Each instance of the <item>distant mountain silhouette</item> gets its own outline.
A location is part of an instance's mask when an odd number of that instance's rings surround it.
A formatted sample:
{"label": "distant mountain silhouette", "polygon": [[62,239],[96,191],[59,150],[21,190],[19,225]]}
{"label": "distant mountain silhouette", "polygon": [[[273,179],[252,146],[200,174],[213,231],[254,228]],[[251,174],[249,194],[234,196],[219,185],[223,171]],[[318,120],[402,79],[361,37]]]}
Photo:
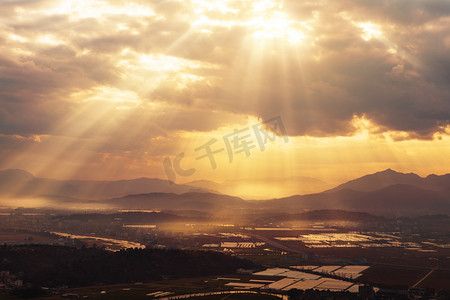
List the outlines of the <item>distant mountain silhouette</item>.
{"label": "distant mountain silhouette", "polygon": [[0,185],[8,180],[29,180],[35,178],[32,174],[26,171],[18,169],[10,169],[6,170],[0,171]]}
{"label": "distant mountain silhouette", "polygon": [[249,206],[248,202],[240,198],[231,196],[211,193],[205,193],[191,192],[179,195],[171,193],[152,193],[146,194],[130,195],[123,197],[104,201],[104,203],[117,208],[136,209],[170,210],[187,210],[210,211],[218,212],[218,211],[226,209],[242,209]]}
{"label": "distant mountain silhouette", "polygon": [[225,193],[223,191],[223,184],[208,180],[195,180],[197,181],[193,181],[185,183],[187,185],[194,187],[202,188],[216,191],[221,193]]}
{"label": "distant mountain silhouette", "polygon": [[378,190],[367,192],[348,189],[344,189],[315,194],[283,198],[265,201],[261,204],[268,208],[279,211],[300,211],[304,210],[337,209],[383,214],[384,213],[418,213],[422,214],[431,213],[450,213],[450,190],[432,191],[405,184],[397,184],[388,186]]}
{"label": "distant mountain silhouette", "polygon": [[235,197],[210,193],[188,193],[179,195],[175,194],[158,193],[131,195],[102,202],[116,208],[137,209],[151,209],[179,211],[184,210],[193,210],[204,211],[219,214],[224,211],[251,210],[267,211],[273,214],[280,213],[298,214],[310,210],[341,210],[379,214],[393,213],[414,214],[441,213],[450,213],[450,190],[433,191],[403,184],[396,184],[375,191],[367,192],[348,189],[307,195],[300,195],[270,200],[248,201]]}
{"label": "distant mountain silhouette", "polygon": [[[202,188],[176,184],[166,180],[151,178],[143,178],[131,180],[105,181],[96,181],[58,180],[38,178],[22,170],[10,170],[0,171],[0,197],[43,196],[52,203],[57,203],[61,205],[79,203],[79,199],[88,200],[89,205],[117,209],[136,209],[174,211],[191,211],[193,216],[195,211],[213,214],[220,214],[225,211],[232,214],[237,211],[299,214],[309,210],[339,210],[356,211],[377,214],[395,213],[414,214],[432,214],[439,213],[450,214],[450,174],[440,176],[430,175],[424,178],[412,173],[406,174],[388,170],[368,175],[352,180],[326,192],[286,197],[276,199],[247,201],[241,198],[222,194],[214,193]],[[20,206],[20,202],[14,202],[14,205]],[[206,185],[211,188],[215,185]]]}
{"label": "distant mountain silhouette", "polygon": [[434,174],[430,175],[425,178],[419,176],[413,173],[402,173],[389,169],[383,171],[363,176],[340,185],[328,191],[331,192],[346,189],[351,189],[359,191],[374,191],[391,185],[404,184],[426,189],[438,191],[450,187],[450,174],[443,175],[439,176]]}
{"label": "distant mountain silhouette", "polygon": [[194,191],[201,192],[209,192],[209,190],[201,188],[184,185],[180,185],[167,180],[152,178],[143,178],[128,180],[106,181],[72,180],[61,180],[38,178],[25,171],[16,169],[14,170],[6,170],[0,171],[0,196],[26,196],[31,197],[44,196],[54,198],[67,198],[67,200],[75,198],[85,200],[97,200],[123,196],[131,194],[151,193],[154,192],[175,193],[180,194]]}

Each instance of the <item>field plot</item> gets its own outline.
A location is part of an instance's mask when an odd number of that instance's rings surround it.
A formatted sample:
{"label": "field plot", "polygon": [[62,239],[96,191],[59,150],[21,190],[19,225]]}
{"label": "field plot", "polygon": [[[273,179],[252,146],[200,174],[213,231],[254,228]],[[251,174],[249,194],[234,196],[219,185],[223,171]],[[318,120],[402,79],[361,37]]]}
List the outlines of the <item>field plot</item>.
{"label": "field plot", "polygon": [[279,297],[263,294],[249,294],[241,293],[239,294],[231,294],[208,296],[191,297],[188,299],[196,300],[194,299],[203,300],[220,300],[225,298],[225,296],[227,300],[244,300],[248,299],[263,300],[280,299]]}
{"label": "field plot", "polygon": [[293,268],[301,270],[313,270],[318,268],[320,266],[314,266],[308,265],[306,266],[290,266],[290,268]]}
{"label": "field plot", "polygon": [[326,273],[330,273],[335,271],[341,268],[341,266],[322,266],[316,269],[314,269],[314,272]]}
{"label": "field plot", "polygon": [[448,270],[435,270],[419,284],[418,285],[417,287],[422,288],[448,289],[450,286],[450,271]]}
{"label": "field plot", "polygon": [[281,274],[280,276],[291,278],[309,280],[314,280],[320,278],[320,277],[321,276],[312,274],[296,271],[289,271]]}
{"label": "field plot", "polygon": [[250,283],[249,283],[231,282],[229,283],[227,283],[226,286],[229,286],[242,289],[260,288],[261,288],[265,285],[264,284]]}
{"label": "field plot", "polygon": [[386,234],[370,233],[365,234],[353,232],[346,233],[331,233],[309,234],[304,234],[297,237],[274,237],[281,241],[291,241],[298,240],[302,242],[306,247],[311,248],[374,248],[397,247],[410,248],[416,250],[422,249],[420,244],[414,243],[401,242],[398,236]]}
{"label": "field plot", "polygon": [[399,286],[411,287],[425,276],[431,270],[424,268],[404,267],[400,266],[380,265],[375,265],[364,271],[363,275],[358,280],[371,282],[377,285],[384,286],[391,286],[395,283],[394,285]]}
{"label": "field plot", "polygon": [[334,242],[338,241],[347,242],[359,242],[370,241],[373,239],[372,238],[366,235],[359,234],[355,233],[322,233],[320,234],[314,234],[302,235],[301,237],[304,242],[314,241],[327,242]]}
{"label": "field plot", "polygon": [[285,288],[299,281],[298,279],[289,278],[285,278],[275,282],[268,285],[267,286],[266,288],[276,290],[280,290]]}
{"label": "field plot", "polygon": [[[282,279],[267,285],[263,288],[278,290],[288,291],[292,289],[306,290],[311,289],[337,291],[343,291],[352,290],[352,292],[358,292],[358,286],[352,288],[353,284],[354,283],[341,280],[323,277],[319,275],[302,272],[300,271],[288,270],[280,268],[273,268],[253,274],[254,275],[261,275],[279,277],[286,277]],[[356,278],[362,275],[361,272],[371,267],[367,266],[357,265],[343,266],[333,265],[335,266],[290,266],[293,268],[301,270],[312,270],[326,274],[330,274],[340,276],[346,278]]]}
{"label": "field plot", "polygon": [[206,244],[202,246],[205,247],[211,247],[230,248],[254,248],[259,247],[264,245],[266,243],[257,242],[259,243],[247,242],[221,242],[219,246],[219,244]]}
{"label": "field plot", "polygon": [[319,284],[320,285],[315,286],[315,289],[322,290],[339,291],[343,291],[347,289],[353,285],[353,283],[339,280],[331,279],[326,279],[326,280]]}
{"label": "field plot", "polygon": [[271,269],[267,269],[267,270],[255,273],[252,275],[267,276],[281,276],[281,274],[289,271],[289,269],[279,268],[269,268]]}
{"label": "field plot", "polygon": [[302,238],[300,237],[273,237],[276,239],[282,241],[302,241]]}
{"label": "field plot", "polygon": [[299,281],[287,287],[283,288],[285,291],[293,289],[305,290],[312,289],[316,286],[323,282],[322,280],[306,280],[304,281]]}
{"label": "field plot", "polygon": [[[319,275],[297,271],[281,269],[282,268],[274,268],[253,274],[254,275],[271,275],[277,277],[286,277],[263,287],[266,289],[288,291],[292,289],[306,290],[311,289],[339,291],[345,291],[350,288],[353,284],[352,282],[322,277]],[[314,266],[306,266],[306,268],[312,269],[312,268],[323,271],[325,273],[329,273],[334,270],[344,268],[340,266],[324,266],[320,267]],[[367,268],[367,266],[350,266],[346,271],[352,274],[359,274],[358,272]],[[301,265],[294,268],[300,269]],[[233,285],[233,282],[226,285]]]}
{"label": "field plot", "polygon": [[337,270],[332,272],[332,273],[337,275],[338,276],[348,278],[357,278],[363,274],[360,273],[369,268],[369,266],[362,266],[354,265],[356,266],[349,265],[351,266],[345,266]]}

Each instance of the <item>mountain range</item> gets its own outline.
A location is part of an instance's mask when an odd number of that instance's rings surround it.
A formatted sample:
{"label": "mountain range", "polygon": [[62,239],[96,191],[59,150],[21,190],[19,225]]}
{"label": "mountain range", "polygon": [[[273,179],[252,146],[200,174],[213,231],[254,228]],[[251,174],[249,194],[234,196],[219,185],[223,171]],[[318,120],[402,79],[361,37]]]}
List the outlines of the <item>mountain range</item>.
{"label": "mountain range", "polygon": [[419,175],[412,173],[402,173],[389,169],[387,170],[368,175],[349,181],[334,188],[327,191],[330,192],[348,189],[369,192],[381,189],[393,185],[408,185],[417,187],[423,189],[438,191],[448,188],[450,188],[450,174],[438,176],[433,174],[426,177],[420,177]]}
{"label": "mountain range", "polygon": [[0,171],[0,196],[17,196],[22,197],[26,196],[30,197],[47,196],[66,198],[73,198],[87,200],[96,200],[126,196],[126,195],[158,192],[161,193],[174,193],[179,194],[197,191],[198,192],[207,192],[211,190],[203,188],[177,184],[170,181],[156,178],[141,178],[129,180],[106,181],[74,180],[61,180],[41,178],[35,177],[26,171],[15,169]]}
{"label": "mountain range", "polygon": [[361,191],[353,189],[341,189],[336,191],[305,195],[300,195],[265,201],[259,205],[268,209],[282,211],[288,209],[294,211],[304,209],[312,210],[325,209],[340,209],[354,211],[368,212],[377,214],[396,213],[411,214],[450,213],[450,189],[446,188],[437,191],[429,190],[414,186],[405,184],[394,184],[383,188],[371,191]]}
{"label": "mountain range", "polygon": [[219,188],[210,183],[193,186],[176,184],[166,180],[151,178],[143,178],[132,180],[106,181],[81,181],[73,180],[63,181],[38,178],[22,170],[10,170],[0,171],[0,197],[45,197],[55,202],[88,202],[92,205],[102,205],[117,209],[185,210],[200,211],[219,214],[224,211],[232,212],[239,210],[253,211],[258,210],[277,212],[299,213],[311,210],[338,209],[352,211],[358,211],[378,214],[397,213],[407,214],[450,213],[450,174],[421,177],[413,173],[401,173],[388,169],[383,171],[368,175],[355,179],[323,192],[303,195],[297,195],[275,199],[246,201],[241,198],[219,193],[207,188]]}

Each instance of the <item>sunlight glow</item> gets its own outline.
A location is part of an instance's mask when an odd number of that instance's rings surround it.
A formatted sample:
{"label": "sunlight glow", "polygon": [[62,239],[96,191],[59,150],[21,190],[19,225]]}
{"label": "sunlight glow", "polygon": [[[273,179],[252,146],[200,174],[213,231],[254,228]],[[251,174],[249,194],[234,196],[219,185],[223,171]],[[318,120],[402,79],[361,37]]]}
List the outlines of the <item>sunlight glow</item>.
{"label": "sunlight glow", "polygon": [[280,39],[292,44],[296,44],[304,39],[304,34],[298,28],[300,24],[298,22],[291,20],[287,14],[282,11],[283,5],[272,0],[261,0],[253,4],[253,14],[255,17],[248,22],[247,26],[254,30],[253,36],[258,39]]}
{"label": "sunlight glow", "polygon": [[271,16],[267,17],[261,17],[254,19],[249,22],[249,26],[257,30],[252,34],[256,38],[272,39],[277,38],[283,39],[289,42],[294,44],[299,42],[304,39],[304,34],[300,31],[291,27],[295,23],[287,18],[289,17],[284,13],[277,11],[275,11]]}
{"label": "sunlight glow", "polygon": [[[290,19],[287,13],[283,12],[281,4],[273,0],[263,0],[253,3],[250,9],[244,11],[239,9],[233,9],[228,6],[227,1],[195,1],[196,7],[199,7],[195,11],[197,15],[196,20],[191,23],[191,27],[202,33],[214,33],[213,27],[222,27],[226,28],[239,27],[245,28],[251,33],[253,37],[259,40],[266,40],[275,39],[285,41],[292,44],[302,41],[305,37],[300,28],[304,28],[311,30],[310,26],[305,27],[303,23]],[[218,18],[216,14],[211,15],[211,12],[217,12],[218,10],[224,15],[231,14],[231,16]]]}
{"label": "sunlight glow", "polygon": [[[263,13],[274,8],[276,8],[277,5],[276,4],[273,0],[262,0],[257,2],[256,2],[252,5],[255,12],[259,13]],[[279,8],[283,7],[281,6],[283,5],[279,4]]]}
{"label": "sunlight glow", "polygon": [[15,41],[22,43],[24,43],[28,41],[28,39],[24,37],[11,33],[8,36],[10,40]]}
{"label": "sunlight glow", "polygon": [[144,54],[132,51],[128,49],[123,49],[121,52],[123,59],[118,62],[117,65],[119,67],[125,67],[129,69],[135,70],[140,69],[146,69],[151,70],[156,72],[160,72],[172,71],[172,72],[185,70],[188,69],[197,69],[203,67],[211,68],[215,68],[215,66],[211,64],[201,63],[197,61],[185,59],[167,55],[161,54]]}
{"label": "sunlight glow", "polygon": [[58,39],[57,37],[53,35],[47,34],[48,35],[43,35],[38,37],[36,41],[39,43],[44,44],[52,45],[53,46],[65,44],[62,40]]}
{"label": "sunlight glow", "polygon": [[130,109],[131,107],[139,105],[141,102],[136,92],[123,90],[112,87],[104,86],[100,86],[89,90],[85,90],[71,94],[71,97],[80,101],[86,102],[97,101],[103,101],[106,103],[114,103],[121,104],[115,108],[117,109]]}
{"label": "sunlight glow", "polygon": [[139,63],[147,68],[158,71],[177,71],[184,67],[199,67],[195,63],[185,60],[174,57],[163,55],[154,55],[152,54],[148,55],[144,54],[139,57]]}
{"label": "sunlight glow", "polygon": [[371,23],[360,23],[356,25],[361,28],[363,30],[363,34],[361,36],[364,40],[368,41],[372,39],[372,38],[376,38],[382,35],[382,33],[379,25],[378,25]]}
{"label": "sunlight glow", "polygon": [[119,52],[120,55],[115,67],[120,71],[120,76],[123,81],[123,87],[127,87],[130,90],[136,91],[139,95],[149,95],[155,90],[162,86],[163,89],[169,86],[178,90],[187,89],[191,84],[206,79],[201,74],[203,70],[213,70],[219,67],[214,64],[172,56],[162,54],[144,53],[138,52],[125,48]]}
{"label": "sunlight glow", "polygon": [[192,83],[204,80],[204,77],[191,74],[182,73],[177,76],[177,87],[178,89],[182,89],[187,88],[189,83]]}
{"label": "sunlight glow", "polygon": [[239,10],[235,8],[232,8],[227,4],[231,1],[227,0],[212,0],[208,1],[200,0],[192,0],[193,6],[195,8],[194,12],[197,14],[202,14],[207,12],[216,11],[220,12],[222,14],[226,14],[228,13],[235,14],[239,12]]}

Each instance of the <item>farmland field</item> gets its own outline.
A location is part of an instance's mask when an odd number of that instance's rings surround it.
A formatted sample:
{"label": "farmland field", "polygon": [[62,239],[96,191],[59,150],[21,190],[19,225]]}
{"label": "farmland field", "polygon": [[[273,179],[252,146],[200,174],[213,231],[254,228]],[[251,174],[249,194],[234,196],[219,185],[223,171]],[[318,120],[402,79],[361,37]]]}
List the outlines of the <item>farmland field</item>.
{"label": "farmland field", "polygon": [[398,266],[380,265],[376,265],[364,271],[362,276],[359,279],[362,281],[367,281],[372,282],[377,285],[384,286],[392,286],[392,282],[395,282],[395,285],[400,286],[411,287],[427,274],[431,269]]}

